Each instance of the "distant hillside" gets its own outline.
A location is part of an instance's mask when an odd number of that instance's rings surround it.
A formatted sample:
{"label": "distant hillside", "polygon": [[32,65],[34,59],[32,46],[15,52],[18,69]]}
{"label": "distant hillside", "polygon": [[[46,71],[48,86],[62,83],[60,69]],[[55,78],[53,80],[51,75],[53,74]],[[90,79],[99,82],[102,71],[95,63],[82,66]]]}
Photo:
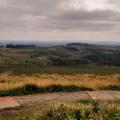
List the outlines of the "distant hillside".
{"label": "distant hillside", "polygon": [[0,48],[0,65],[8,65],[12,64],[19,65],[30,65],[49,66],[70,66],[89,65],[99,65],[116,66],[120,66],[120,47],[118,46],[107,46],[90,44],[82,43],[71,43],[69,44],[57,46],[47,47],[39,47],[21,48],[23,49],[15,48]]}
{"label": "distant hillside", "polygon": [[68,43],[70,44],[66,44],[66,46],[92,46],[92,44],[84,43]]}
{"label": "distant hillside", "polygon": [[78,43],[81,44],[79,43],[85,44],[83,43],[88,44],[102,45],[111,46],[120,46],[120,40],[103,40],[105,41],[99,40],[0,40],[0,44],[3,45],[11,44],[16,45],[24,44],[25,45],[29,45],[27,44],[32,45],[34,45],[44,47],[48,47],[56,45],[64,45],[69,43],[73,43],[74,42],[78,44]]}

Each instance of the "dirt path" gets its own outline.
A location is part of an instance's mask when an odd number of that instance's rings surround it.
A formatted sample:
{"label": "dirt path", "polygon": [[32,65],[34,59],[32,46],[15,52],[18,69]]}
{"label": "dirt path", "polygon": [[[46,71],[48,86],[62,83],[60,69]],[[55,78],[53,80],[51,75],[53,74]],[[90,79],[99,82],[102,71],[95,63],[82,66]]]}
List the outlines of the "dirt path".
{"label": "dirt path", "polygon": [[30,95],[15,97],[0,97],[0,109],[6,108],[19,106],[22,105],[28,105],[26,106],[33,105],[44,104],[49,102],[58,101],[75,101],[85,99],[89,99],[105,101],[114,100],[120,100],[120,91],[92,91],[88,92],[90,91],[85,91],[83,92],[67,93],[50,93],[42,94]]}
{"label": "dirt path", "polygon": [[41,104],[54,101],[75,101],[85,99],[95,99],[103,101],[116,100],[120,100],[120,91],[95,91],[91,92],[85,91],[87,92],[83,92],[67,93],[53,93],[43,94],[31,95],[27,96],[13,97],[20,105],[26,105],[37,104]]}

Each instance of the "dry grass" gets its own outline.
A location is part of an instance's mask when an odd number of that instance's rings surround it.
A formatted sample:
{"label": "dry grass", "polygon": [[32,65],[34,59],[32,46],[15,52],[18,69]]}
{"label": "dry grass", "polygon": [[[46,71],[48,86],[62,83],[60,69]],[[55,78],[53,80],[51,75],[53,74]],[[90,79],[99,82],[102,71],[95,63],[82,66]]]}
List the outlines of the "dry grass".
{"label": "dry grass", "polygon": [[67,86],[71,85],[80,86],[91,88],[95,90],[99,90],[101,88],[107,87],[111,85],[113,86],[116,85],[120,85],[120,75],[118,74],[102,76],[98,76],[90,74],[82,74],[66,75],[60,75],[56,74],[48,75],[33,74],[32,76],[22,75],[19,76],[13,75],[10,73],[6,73],[3,75],[2,73],[0,76],[0,91],[3,90],[7,90],[16,88],[21,87],[22,87],[28,84],[37,85],[39,87],[46,87],[52,85],[58,85]]}

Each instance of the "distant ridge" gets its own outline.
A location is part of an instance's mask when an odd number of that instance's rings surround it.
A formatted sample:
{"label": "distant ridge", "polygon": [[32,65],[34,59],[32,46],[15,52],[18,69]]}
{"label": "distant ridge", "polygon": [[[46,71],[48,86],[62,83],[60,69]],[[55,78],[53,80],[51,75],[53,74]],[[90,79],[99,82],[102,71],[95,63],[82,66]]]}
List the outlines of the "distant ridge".
{"label": "distant ridge", "polygon": [[[14,51],[8,51],[8,49],[1,50],[0,53],[1,54],[0,59],[1,65],[7,64],[22,65],[31,65],[50,66],[74,66],[85,65],[89,66],[92,65],[111,66],[120,66],[120,46],[113,46],[101,45],[97,45],[85,43],[70,43],[61,45],[60,44],[56,45],[52,45],[47,47],[36,46],[31,47],[30,45],[29,49],[25,46],[27,45],[22,46],[18,45],[9,45],[8,48],[15,48]],[[25,48],[23,49],[18,49],[20,48]],[[9,53],[9,58],[8,56]]]}
{"label": "distant ridge", "polygon": [[120,40],[106,40],[104,41],[100,40],[102,41],[98,40],[0,40],[0,45],[13,44],[26,44],[24,45],[29,44],[33,44],[39,46],[48,46],[63,45],[67,45],[65,44],[72,45],[70,44],[79,45],[77,44],[82,45],[88,45],[86,44],[93,45],[97,45],[112,46],[120,46]]}
{"label": "distant ridge", "polygon": [[70,46],[91,46],[95,44],[85,43],[69,43],[65,45]]}

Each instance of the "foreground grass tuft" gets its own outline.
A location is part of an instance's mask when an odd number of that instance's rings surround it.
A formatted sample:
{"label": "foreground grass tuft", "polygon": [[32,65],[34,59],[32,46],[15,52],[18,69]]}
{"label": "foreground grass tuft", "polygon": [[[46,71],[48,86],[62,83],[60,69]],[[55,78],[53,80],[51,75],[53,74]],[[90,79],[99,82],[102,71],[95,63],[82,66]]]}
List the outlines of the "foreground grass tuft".
{"label": "foreground grass tuft", "polygon": [[113,108],[114,109],[101,108],[98,102],[96,100],[93,104],[92,102],[92,108],[90,109],[86,109],[76,108],[72,109],[67,107],[63,105],[61,105],[57,108],[52,108],[52,109],[48,111],[46,115],[42,117],[42,120],[120,120],[120,110]]}
{"label": "foreground grass tuft", "polygon": [[[29,106],[29,105],[22,106],[14,108],[11,108],[0,110],[0,120],[120,120],[120,111],[119,106],[120,104],[118,104],[119,100],[116,104],[116,101],[111,101],[112,106],[111,107],[110,102],[105,102],[101,101],[99,102],[94,100],[93,102],[92,100],[86,101],[84,100],[83,104],[80,100],[80,102],[76,101],[72,102],[65,102],[61,101],[61,102],[54,101],[50,103],[44,104],[36,104],[36,103]],[[86,102],[87,104],[84,103]]]}

